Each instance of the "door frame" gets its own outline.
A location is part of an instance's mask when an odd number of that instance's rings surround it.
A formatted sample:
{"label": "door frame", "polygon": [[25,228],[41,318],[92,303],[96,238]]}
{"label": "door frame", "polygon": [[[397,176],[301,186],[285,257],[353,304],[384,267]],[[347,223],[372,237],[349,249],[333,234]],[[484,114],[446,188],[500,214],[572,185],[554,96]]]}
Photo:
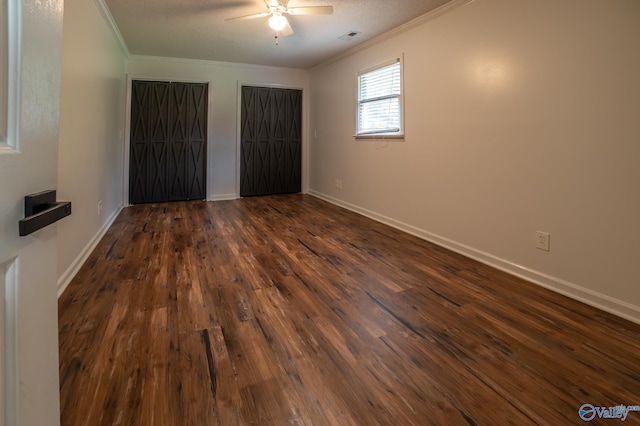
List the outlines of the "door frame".
{"label": "door frame", "polygon": [[309,150],[308,145],[307,130],[309,121],[309,103],[306,88],[294,85],[278,84],[246,80],[238,80],[237,85],[237,106],[236,113],[237,117],[236,124],[236,185],[235,192],[236,198],[241,198],[240,194],[241,166],[241,129],[242,121],[241,117],[242,101],[242,87],[247,86],[298,90],[302,92],[302,104],[301,153],[301,193],[308,193],[308,164]]}
{"label": "door frame", "polygon": [[[212,92],[212,80],[200,79],[188,79],[168,77],[150,77],[147,75],[141,76],[134,74],[126,74],[126,101],[124,127],[124,134],[123,173],[123,184],[122,193],[123,195],[122,206],[131,206],[129,201],[130,153],[131,110],[132,88],[132,80],[147,81],[155,81],[173,83],[204,83],[208,85],[207,94],[207,136],[205,162],[205,182],[207,193],[209,190],[209,156],[211,151],[212,135],[212,103],[213,99]],[[210,194],[206,194],[206,201],[210,198]]]}

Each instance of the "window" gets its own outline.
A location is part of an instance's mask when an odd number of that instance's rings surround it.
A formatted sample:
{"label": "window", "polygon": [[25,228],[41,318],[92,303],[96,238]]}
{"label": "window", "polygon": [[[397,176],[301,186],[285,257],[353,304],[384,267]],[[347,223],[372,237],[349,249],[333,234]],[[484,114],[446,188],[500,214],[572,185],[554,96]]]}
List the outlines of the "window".
{"label": "window", "polygon": [[388,137],[403,137],[402,98],[401,59],[399,58],[391,62],[359,73],[358,78],[357,132],[356,137],[368,137],[372,138],[377,136]]}

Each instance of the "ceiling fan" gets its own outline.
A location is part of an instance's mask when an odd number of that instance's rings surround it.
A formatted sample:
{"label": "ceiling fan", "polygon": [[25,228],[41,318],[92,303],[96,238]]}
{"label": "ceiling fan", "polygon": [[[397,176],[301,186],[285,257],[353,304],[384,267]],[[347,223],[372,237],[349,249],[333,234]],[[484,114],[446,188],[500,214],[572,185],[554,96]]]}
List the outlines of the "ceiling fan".
{"label": "ceiling fan", "polygon": [[333,14],[333,6],[317,6],[295,7],[288,7],[289,0],[264,0],[267,11],[259,13],[226,19],[225,22],[233,22],[254,19],[258,18],[269,17],[268,23],[271,28],[282,35],[289,35],[294,33],[285,15],[310,15]]}

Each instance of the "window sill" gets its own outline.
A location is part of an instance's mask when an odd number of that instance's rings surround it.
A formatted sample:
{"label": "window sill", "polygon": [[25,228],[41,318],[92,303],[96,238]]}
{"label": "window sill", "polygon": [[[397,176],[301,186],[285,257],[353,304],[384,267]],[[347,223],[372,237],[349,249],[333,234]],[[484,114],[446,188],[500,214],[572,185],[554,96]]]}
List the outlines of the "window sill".
{"label": "window sill", "polygon": [[357,140],[405,140],[405,134],[367,134],[357,135],[352,136]]}

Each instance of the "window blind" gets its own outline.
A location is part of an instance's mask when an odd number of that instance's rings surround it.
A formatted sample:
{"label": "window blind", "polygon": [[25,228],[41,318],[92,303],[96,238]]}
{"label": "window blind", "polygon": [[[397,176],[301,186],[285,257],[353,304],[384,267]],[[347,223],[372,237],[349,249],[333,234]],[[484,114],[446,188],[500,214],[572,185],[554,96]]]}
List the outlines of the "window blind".
{"label": "window blind", "polygon": [[358,80],[358,108],[357,135],[375,134],[379,133],[386,134],[399,133],[401,126],[401,79],[400,60],[393,63],[359,75]]}

